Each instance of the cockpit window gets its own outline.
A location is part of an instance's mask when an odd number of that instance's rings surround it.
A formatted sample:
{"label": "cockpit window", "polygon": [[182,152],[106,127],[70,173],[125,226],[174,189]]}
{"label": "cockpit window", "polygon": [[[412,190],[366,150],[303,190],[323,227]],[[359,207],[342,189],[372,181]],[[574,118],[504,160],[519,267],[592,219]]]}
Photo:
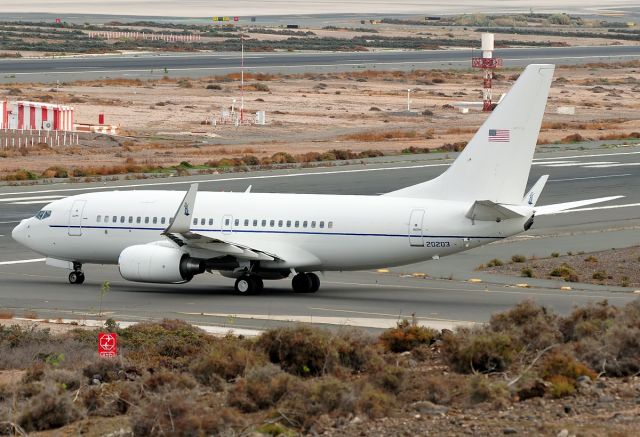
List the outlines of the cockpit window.
{"label": "cockpit window", "polygon": [[51,216],[51,210],[40,210],[35,216],[35,218],[39,220],[43,220]]}

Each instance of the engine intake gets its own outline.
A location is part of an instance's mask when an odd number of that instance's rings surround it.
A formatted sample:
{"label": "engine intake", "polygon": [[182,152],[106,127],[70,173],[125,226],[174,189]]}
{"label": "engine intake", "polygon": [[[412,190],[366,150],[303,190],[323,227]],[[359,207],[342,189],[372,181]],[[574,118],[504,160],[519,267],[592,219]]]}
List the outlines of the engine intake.
{"label": "engine intake", "polygon": [[195,275],[205,272],[205,260],[193,257],[177,248],[151,244],[130,246],[121,252],[118,263],[121,276],[127,280],[137,282],[160,283],[182,283],[190,281]]}

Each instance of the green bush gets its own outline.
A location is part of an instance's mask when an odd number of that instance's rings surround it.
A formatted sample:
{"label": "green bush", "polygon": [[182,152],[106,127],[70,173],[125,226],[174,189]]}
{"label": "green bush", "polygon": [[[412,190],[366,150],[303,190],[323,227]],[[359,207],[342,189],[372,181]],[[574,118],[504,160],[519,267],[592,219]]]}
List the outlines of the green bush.
{"label": "green bush", "polygon": [[247,373],[246,377],[239,379],[229,391],[227,398],[228,404],[239,409],[244,412],[252,412],[273,407],[287,394],[299,390],[302,383],[299,379],[289,374],[284,372],[278,367],[272,364],[268,364],[263,366],[253,368]]}
{"label": "green bush", "polygon": [[570,282],[579,282],[579,277],[577,273],[570,265],[564,263],[559,266],[553,269],[549,274],[550,276],[555,277],[562,277],[565,281]]}
{"label": "green bush", "polygon": [[532,278],[534,277],[534,273],[532,269],[530,268],[522,268],[521,271],[521,276],[524,277]]}
{"label": "green bush", "polygon": [[248,368],[265,361],[264,357],[250,349],[247,343],[231,337],[215,340],[204,352],[198,356],[190,367],[191,371],[200,383],[216,388],[221,388],[219,378],[229,381],[243,375]]}
{"label": "green bush", "polygon": [[488,267],[498,267],[503,265],[504,263],[500,260],[496,258],[495,258],[491,260],[485,265]]}
{"label": "green bush", "polygon": [[513,342],[514,347],[535,352],[562,341],[562,334],[557,327],[557,317],[545,307],[541,306],[530,300],[525,300],[514,307],[510,310],[492,315],[489,322],[489,327],[492,331],[509,335]]}
{"label": "green bush", "polygon": [[522,263],[526,261],[526,257],[523,255],[513,255],[511,258],[512,262],[515,263]]}
{"label": "green bush", "polygon": [[461,373],[488,372],[498,372],[505,371],[512,362],[518,352],[511,337],[504,333],[494,332],[486,328],[479,328],[459,328],[454,332],[443,336],[442,351],[445,362],[454,370]]}

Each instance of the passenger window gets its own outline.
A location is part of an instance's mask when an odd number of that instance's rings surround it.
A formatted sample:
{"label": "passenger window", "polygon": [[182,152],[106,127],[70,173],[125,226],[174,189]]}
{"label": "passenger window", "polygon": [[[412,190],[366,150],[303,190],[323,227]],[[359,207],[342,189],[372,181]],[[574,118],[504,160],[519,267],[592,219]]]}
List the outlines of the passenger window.
{"label": "passenger window", "polygon": [[197,225],[198,221],[197,217],[196,219],[195,217],[193,220],[193,225]]}
{"label": "passenger window", "polygon": [[104,222],[107,223],[109,222],[109,216],[106,215],[104,218]]}
{"label": "passenger window", "polygon": [[303,221],[303,228],[307,228],[308,223],[307,221]]}
{"label": "passenger window", "polygon": [[145,217],[145,224],[148,224],[149,222],[149,217]]}
{"label": "passenger window", "polygon": [[319,227],[322,228],[324,228],[325,223],[323,222],[325,221],[320,221],[319,223]]}
{"label": "passenger window", "polygon": [[311,222],[311,227],[314,228],[316,227],[316,222],[314,221]]}
{"label": "passenger window", "polygon": [[239,219],[235,219],[234,224],[235,226],[239,226]]}
{"label": "passenger window", "polygon": [[291,227],[291,221],[289,220],[287,220],[286,225],[287,227]]}
{"label": "passenger window", "polygon": [[101,221],[101,215],[98,215],[97,218],[97,223],[100,223]]}
{"label": "passenger window", "polygon": [[129,223],[133,223],[133,216],[129,216],[129,220],[128,221]]}
{"label": "passenger window", "polygon": [[153,217],[153,224],[157,224],[157,217]]}
{"label": "passenger window", "polygon": [[258,226],[258,220],[255,220],[254,218],[253,222],[253,226],[256,227]]}
{"label": "passenger window", "polygon": [[136,223],[139,224],[141,223],[141,218],[139,215],[136,220]]}
{"label": "passenger window", "polygon": [[328,228],[333,228],[333,223],[334,222],[330,221],[328,223]]}
{"label": "passenger window", "polygon": [[125,221],[125,216],[121,216],[120,221],[120,223],[124,223]]}
{"label": "passenger window", "polygon": [[267,222],[266,220],[262,220],[262,227],[266,227]]}
{"label": "passenger window", "polygon": [[200,223],[202,226],[206,224],[206,220],[207,219],[203,218],[201,219],[201,223]]}
{"label": "passenger window", "polygon": [[209,219],[209,226],[212,226],[213,224],[213,219]]}
{"label": "passenger window", "polygon": [[165,217],[162,217],[161,220],[161,224],[163,224],[164,226],[165,222]]}
{"label": "passenger window", "polygon": [[283,225],[283,220],[279,220],[278,223],[278,227],[282,227]]}
{"label": "passenger window", "polygon": [[249,226],[249,221],[250,220],[246,219],[244,221],[244,226],[247,227]]}
{"label": "passenger window", "polygon": [[295,227],[298,228],[299,226],[299,221],[295,221]]}
{"label": "passenger window", "polygon": [[230,224],[230,219],[226,218],[228,219],[225,219],[225,225],[229,226],[228,225]]}
{"label": "passenger window", "polygon": [[275,220],[270,220],[270,227],[274,227],[275,225]]}

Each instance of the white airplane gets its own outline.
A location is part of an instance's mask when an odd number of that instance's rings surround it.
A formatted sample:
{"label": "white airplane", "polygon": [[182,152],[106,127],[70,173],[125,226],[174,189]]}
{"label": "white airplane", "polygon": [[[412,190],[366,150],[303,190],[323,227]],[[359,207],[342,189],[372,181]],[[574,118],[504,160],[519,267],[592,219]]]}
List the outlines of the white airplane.
{"label": "white airplane", "polygon": [[355,270],[403,265],[441,257],[473,248],[526,231],[532,226],[534,217],[622,197],[616,196],[544,206],[535,206],[548,176],[544,176],[523,196],[554,70],[554,65],[529,65],[497,108],[490,115],[451,167],[435,179],[379,196],[275,194],[198,192],[198,184],[191,185],[187,192],[169,191],[117,191],[88,193],[53,201],[31,218],[23,220],[12,232],[14,240],[47,257],[47,264],[70,269],[69,282],[80,285],[84,280],[82,265],[86,263],[118,264],[121,276],[128,281],[175,284],[189,282],[195,275],[215,271],[236,280],[235,289],[241,295],[261,292],[264,279],[283,279],[293,273],[292,287],[295,292],[305,293],[318,291],[321,282],[314,272]]}

